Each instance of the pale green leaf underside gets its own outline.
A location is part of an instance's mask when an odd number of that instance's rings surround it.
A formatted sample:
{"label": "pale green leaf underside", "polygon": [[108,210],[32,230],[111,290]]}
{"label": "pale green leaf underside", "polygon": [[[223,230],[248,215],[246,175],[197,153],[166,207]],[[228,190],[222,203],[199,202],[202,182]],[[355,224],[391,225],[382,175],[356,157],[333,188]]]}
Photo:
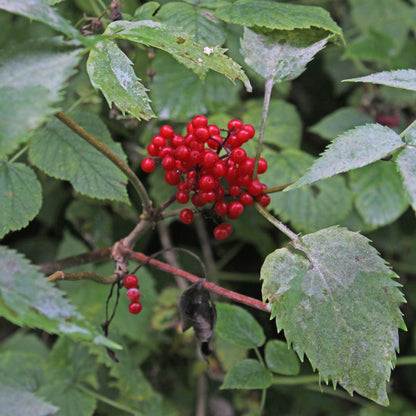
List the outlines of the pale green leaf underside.
{"label": "pale green leaf underside", "polygon": [[39,21],[72,38],[81,37],[78,31],[72,26],[60,15],[44,1],[40,0],[0,0],[0,8],[9,12],[24,16],[32,20]]}
{"label": "pale green leaf underside", "polygon": [[304,185],[313,183],[322,179],[331,177],[337,174],[361,167],[367,165],[384,157],[405,145],[398,134],[391,129],[377,124],[368,124],[346,132],[337,137],[326,149],[319,159],[316,160],[307,173],[292,185],[286,189],[286,191],[298,188]]}
{"label": "pale green leaf underside", "polygon": [[300,365],[299,360],[295,353],[289,347],[286,342],[278,340],[271,340],[266,344],[265,351],[265,359],[268,369],[279,374],[285,375],[289,375],[293,376],[298,374],[300,370]]}
{"label": "pale green leaf underside", "polygon": [[111,348],[120,348],[115,343],[101,335],[98,330],[92,328],[86,319],[63,297],[63,293],[48,283],[43,275],[21,255],[12,250],[0,245],[0,315],[18,325],[42,329],[47,332],[70,337],[75,340],[83,340],[107,346]]}
{"label": "pale green leaf underside", "polygon": [[[285,222],[290,221],[293,227],[300,231],[307,232],[315,231],[328,226],[341,223],[347,216],[352,206],[352,199],[346,185],[343,177],[333,177],[318,183],[314,186],[301,189],[296,189],[290,192],[280,192],[270,194],[271,200],[270,208]],[[269,168],[261,177],[261,181],[270,186],[287,184],[294,181],[306,171],[313,161],[312,156],[297,149],[286,149],[279,153],[265,149],[262,156],[268,161]]]}
{"label": "pale green leaf underside", "polygon": [[194,42],[191,36],[185,33],[181,33],[175,32],[172,28],[157,22],[148,20],[136,22],[122,21],[117,21],[110,24],[105,33],[113,38],[123,39],[157,48],[169,53],[177,60],[193,71],[203,80],[208,70],[212,70],[221,73],[233,82],[237,79],[243,82],[247,91],[251,92],[252,89],[249,80],[239,65],[225,54],[226,50],[216,46],[209,50],[205,49],[210,45],[202,45]]}
{"label": "pale green leaf underside", "polygon": [[401,70],[385,71],[357,78],[354,78],[343,80],[343,82],[362,82],[378,84],[415,91],[416,91],[416,70],[412,69],[403,69]]}
{"label": "pale green leaf underside", "polygon": [[[283,148],[298,148],[300,144],[302,133],[302,121],[295,106],[283,100],[273,99],[270,102],[268,116],[264,136],[264,142]],[[252,124],[258,133],[260,126],[263,103],[263,99],[256,99],[246,101],[246,111],[241,117],[244,123]]]}
{"label": "pale green leaf underside", "polygon": [[396,276],[364,236],[339,227],[330,227],[301,238],[301,244],[309,260],[305,256],[292,251],[289,247],[276,250],[267,257],[261,270],[263,300],[272,304],[272,316],[276,318],[277,330],[284,330],[286,338],[301,358],[306,354],[313,368],[319,371],[323,380],[341,384],[351,395],[354,391],[380,404],[388,404],[386,385],[396,358],[398,347],[398,328],[405,328],[398,306],[404,299],[395,280]]}
{"label": "pale green leaf underside", "polygon": [[401,176],[403,184],[407,192],[412,207],[416,212],[416,148],[412,146],[408,146],[401,151],[396,160],[397,165]]}
{"label": "pale green leaf underside", "polygon": [[61,40],[57,38],[52,38],[47,40],[37,41],[28,41],[0,52],[0,115],[0,157],[12,153],[20,144],[28,139],[28,132],[36,128],[57,110],[54,105],[62,99],[62,90],[68,78],[75,73],[74,67],[78,64],[79,58],[78,53],[80,49],[75,49],[73,44]]}
{"label": "pale green leaf underside", "polygon": [[0,383],[0,409],[1,415],[26,416],[41,416],[54,415],[58,410],[58,408],[46,402],[32,393],[24,390],[20,388],[12,387],[2,383]]}
{"label": "pale green leaf underside", "polygon": [[346,131],[360,125],[364,125],[372,122],[373,120],[370,116],[353,107],[344,107],[333,112],[326,116],[317,123],[310,127],[309,131],[319,135],[323,138],[328,140],[332,140]]}
{"label": "pale green leaf underside", "polygon": [[15,163],[11,164],[0,162],[0,238],[10,231],[18,230],[26,226],[37,214],[41,208],[42,200],[42,188],[33,170],[25,164],[19,163]]}
{"label": "pale green leaf underside", "polygon": [[120,109],[123,114],[127,112],[135,116],[138,120],[143,119],[148,120],[155,116],[150,106],[150,100],[146,92],[147,91],[136,75],[132,67],[132,63],[129,59],[119,48],[115,42],[109,41],[102,41],[97,44],[95,49],[91,50],[87,63],[87,69],[92,85],[96,88],[100,89],[104,95],[110,108],[113,102]]}
{"label": "pale green leaf underside", "polygon": [[156,17],[161,21],[166,24],[177,30],[179,29],[193,36],[195,41],[202,45],[211,46],[217,45],[220,46],[224,43],[226,35],[225,27],[224,23],[217,19],[214,15],[211,10],[191,4],[187,4],[179,2],[171,2],[162,6]]}
{"label": "pale green leaf underside", "polygon": [[377,227],[383,226],[393,222],[408,208],[408,202],[405,193],[401,184],[400,176],[393,162],[378,161],[372,164],[350,172],[350,178],[349,182],[355,199],[355,206],[361,217],[366,224]]}
{"label": "pale green leaf underside", "polygon": [[326,46],[327,38],[322,39],[311,45],[298,46],[296,42],[292,42],[290,38],[290,34],[271,34],[265,35],[257,33],[245,27],[244,30],[244,36],[241,40],[241,52],[246,63],[266,80],[273,80],[273,82],[280,82],[292,80],[297,77],[305,71],[307,63],[311,61],[316,54]]}
{"label": "pale green leaf underside", "polygon": [[228,341],[237,345],[248,348],[254,348],[263,345],[265,341],[265,336],[262,328],[249,312],[242,308],[237,306],[223,303],[216,303],[217,315],[216,334]]}
{"label": "pale green leaf underside", "polygon": [[264,389],[270,387],[272,383],[272,373],[265,368],[259,361],[251,359],[246,359],[236,365],[225,375],[223,384],[221,385],[221,389]]}
{"label": "pale green leaf underside", "polygon": [[251,27],[255,26],[270,29],[286,30],[301,29],[308,29],[313,27],[322,29],[330,33],[342,36],[342,29],[336,24],[327,11],[320,7],[297,5],[280,3],[262,0],[240,0],[231,5],[224,6],[219,8],[215,11],[216,16],[228,23],[239,24],[247,27]]}
{"label": "pale green leaf underside", "polygon": [[[101,153],[90,145],[57,119],[53,119],[47,125],[36,131],[30,146],[29,155],[34,164],[50,175],[57,178],[70,181],[76,190],[81,193],[99,199],[111,199],[129,203],[126,188],[127,179],[121,171]],[[83,113],[75,113],[70,116],[81,126],[104,144],[125,161],[125,156],[119,144],[113,142],[103,122],[96,115]]]}

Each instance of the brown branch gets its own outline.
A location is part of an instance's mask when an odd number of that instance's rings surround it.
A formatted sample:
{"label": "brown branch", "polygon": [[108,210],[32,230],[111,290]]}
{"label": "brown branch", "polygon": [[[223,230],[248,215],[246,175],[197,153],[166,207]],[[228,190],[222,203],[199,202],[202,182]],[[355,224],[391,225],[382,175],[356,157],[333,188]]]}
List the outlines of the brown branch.
{"label": "brown branch", "polygon": [[56,271],[56,272],[52,274],[47,278],[48,282],[55,282],[61,280],[71,281],[90,280],[103,284],[112,284],[117,281],[118,275],[114,274],[110,276],[102,276],[93,272],[81,272],[73,273],[60,271]]}
{"label": "brown branch", "polygon": [[111,246],[103,249],[91,252],[84,253],[79,255],[67,257],[63,259],[47,263],[41,264],[39,267],[40,272],[46,275],[49,275],[55,272],[55,271],[65,269],[76,266],[81,266],[90,263],[98,262],[111,259]]}
{"label": "brown branch", "polygon": [[269,188],[265,189],[262,193],[267,194],[271,193],[280,192],[282,191],[294,183],[295,182],[293,182],[283,185]]}
{"label": "brown branch", "polygon": [[[204,287],[208,290],[221,296],[242,304],[270,313],[269,307],[261,301],[229,290],[208,281],[206,281]],[[173,275],[178,275],[194,283],[202,279],[201,278],[185,271],[174,267],[170,265],[154,259],[148,261],[148,264],[158,269]],[[144,262],[148,260],[148,256],[142,253],[125,250],[125,255],[140,262]]]}

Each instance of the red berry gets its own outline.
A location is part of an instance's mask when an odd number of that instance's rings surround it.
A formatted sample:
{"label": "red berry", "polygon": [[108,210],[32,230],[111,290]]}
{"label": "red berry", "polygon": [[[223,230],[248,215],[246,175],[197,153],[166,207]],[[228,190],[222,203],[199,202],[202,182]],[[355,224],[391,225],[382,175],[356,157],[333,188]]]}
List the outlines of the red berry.
{"label": "red berry", "polygon": [[232,133],[229,137],[227,142],[231,148],[236,148],[240,146],[243,142],[239,139],[237,135],[233,134]]}
{"label": "red berry", "polygon": [[228,191],[230,195],[235,197],[239,195],[240,195],[241,191],[241,187],[237,185],[230,185]]}
{"label": "red berry", "polygon": [[188,148],[184,145],[180,145],[180,146],[176,148],[175,152],[175,156],[178,160],[183,161],[187,160],[189,157],[189,152]]}
{"label": "red berry", "polygon": [[253,138],[255,134],[255,130],[253,126],[249,124],[245,124],[247,125],[243,125],[242,129],[248,132],[249,134],[249,139]]}
{"label": "red berry", "polygon": [[153,159],[149,158],[144,158],[141,163],[141,167],[143,171],[148,173],[152,172],[155,168],[156,165]]}
{"label": "red berry", "polygon": [[247,142],[250,138],[250,133],[248,131],[241,129],[243,130],[238,131],[237,136],[241,143],[243,143]]}
{"label": "red berry", "polygon": [[223,141],[222,137],[219,135],[211,135],[211,137],[207,142],[208,145],[211,149],[216,150],[218,149],[220,145]]}
{"label": "red berry", "polygon": [[235,148],[231,151],[231,155],[230,158],[236,163],[241,163],[245,160],[247,156],[245,150],[241,148],[237,147],[239,148]]}
{"label": "red berry", "polygon": [[163,138],[168,139],[169,139],[173,138],[174,134],[174,131],[172,127],[168,125],[165,125],[161,127],[159,133]]}
{"label": "red berry", "polygon": [[195,129],[192,123],[192,121],[188,123],[186,128],[187,132],[187,133],[191,133],[194,132]]}
{"label": "red berry", "polygon": [[223,177],[226,171],[226,169],[223,163],[224,162],[218,161],[214,166],[212,170],[215,177],[219,178]]}
{"label": "red berry", "polygon": [[131,302],[129,305],[128,309],[131,314],[137,314],[141,312],[142,308],[142,306],[140,302]]}
{"label": "red berry", "polygon": [[167,155],[169,156],[165,156],[162,160],[162,162],[161,164],[163,169],[167,171],[174,169],[176,166],[176,161],[174,158],[174,157]]}
{"label": "red berry", "polygon": [[243,205],[239,202],[237,201],[233,201],[228,205],[227,216],[230,219],[235,219],[237,218],[243,213],[244,209]]}
{"label": "red berry", "polygon": [[214,167],[216,163],[218,160],[218,155],[210,150],[206,150],[202,158],[202,163],[205,167],[210,168]]}
{"label": "red berry", "polygon": [[239,197],[239,202],[244,206],[248,206],[252,204],[253,202],[253,197],[247,192],[243,192]]}
{"label": "red berry", "polygon": [[194,193],[191,198],[191,201],[194,206],[199,207],[203,206],[205,203],[206,202],[202,202],[200,197],[199,193]]}
{"label": "red berry", "polygon": [[220,129],[215,125],[210,125],[209,124],[208,129],[210,136],[217,135],[221,134],[220,133]]}
{"label": "red berry", "polygon": [[217,201],[214,207],[215,211],[218,215],[222,216],[226,215],[228,210],[227,211],[228,206],[227,202],[222,200],[218,200],[220,201]]}
{"label": "red berry", "polygon": [[159,148],[158,148],[152,143],[150,143],[147,147],[148,154],[151,156],[156,157],[159,155]]}
{"label": "red berry", "polygon": [[254,167],[254,160],[251,158],[247,157],[239,166],[239,173],[243,175],[245,174],[249,174],[253,171]]}
{"label": "red berry", "polygon": [[163,159],[164,157],[169,156],[174,156],[174,151],[170,146],[166,146],[162,148],[161,148],[159,152],[159,157]]}
{"label": "red berry", "polygon": [[220,185],[215,190],[215,200],[219,201],[223,199],[225,194],[225,189],[224,187]]}
{"label": "red berry", "polygon": [[183,208],[180,212],[179,218],[182,223],[186,224],[190,224],[192,223],[194,219],[194,215],[192,211],[190,209],[186,208],[184,210]]}
{"label": "red berry", "polygon": [[128,288],[126,295],[128,300],[132,302],[138,301],[141,295],[140,291],[136,288],[130,288],[129,290]]}
{"label": "red berry", "polygon": [[189,154],[189,158],[192,162],[192,165],[195,166],[201,161],[201,155],[200,151],[196,150],[191,150]]}
{"label": "red berry", "polygon": [[257,196],[256,200],[261,206],[266,207],[270,204],[271,200],[269,196],[270,195],[264,194]]}
{"label": "red berry", "polygon": [[173,186],[177,185],[180,181],[180,176],[179,172],[175,169],[171,170],[166,171],[164,176],[165,180],[168,184]]}
{"label": "red berry", "polygon": [[180,135],[175,134],[171,140],[171,146],[174,148],[176,148],[180,146],[183,142],[184,138]]}
{"label": "red berry", "polygon": [[138,283],[138,280],[136,276],[132,274],[128,274],[124,279],[124,286],[129,289],[137,287]]}
{"label": "red berry", "polygon": [[207,176],[202,176],[199,181],[199,188],[203,191],[211,191],[214,189],[215,185],[215,179],[214,177],[210,175],[205,175]]}
{"label": "red berry", "polygon": [[199,116],[195,116],[192,120],[192,126],[196,129],[199,127],[206,127],[208,126],[208,122],[206,117],[202,115],[197,115]]}
{"label": "red berry", "polygon": [[221,224],[215,228],[213,233],[215,238],[218,240],[222,240],[228,237],[232,232],[232,227],[230,224],[226,223],[223,223]]}
{"label": "red berry", "polygon": [[159,135],[155,135],[152,140],[152,144],[158,148],[160,148],[167,145],[167,141],[161,136]]}
{"label": "red berry", "polygon": [[241,120],[235,119],[230,121],[229,121],[227,125],[229,131],[230,130],[234,130],[232,129],[238,130],[242,128],[242,124]]}
{"label": "red berry", "polygon": [[251,178],[249,174],[245,174],[243,175],[239,175],[236,180],[237,184],[240,186],[246,186],[250,184]]}
{"label": "red berry", "polygon": [[250,195],[255,196],[259,195],[263,190],[262,184],[257,180],[252,180],[247,186],[247,190]]}
{"label": "red berry", "polygon": [[266,172],[266,171],[268,167],[267,161],[263,158],[261,158],[259,159],[258,168],[258,174],[262,174],[262,173]]}
{"label": "red berry", "polygon": [[185,204],[189,201],[190,197],[188,192],[184,191],[179,191],[178,193],[177,191],[176,198],[177,202],[181,204]]}
{"label": "red berry", "polygon": [[199,127],[195,130],[194,134],[198,140],[198,141],[203,142],[207,140],[210,136],[208,129],[205,127]]}

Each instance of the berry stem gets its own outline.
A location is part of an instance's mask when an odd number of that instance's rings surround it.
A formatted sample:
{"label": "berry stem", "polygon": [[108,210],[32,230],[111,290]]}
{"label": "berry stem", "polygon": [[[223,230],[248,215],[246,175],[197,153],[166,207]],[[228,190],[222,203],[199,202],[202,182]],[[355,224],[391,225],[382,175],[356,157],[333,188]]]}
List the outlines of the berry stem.
{"label": "berry stem", "polygon": [[103,284],[113,284],[116,279],[117,281],[117,275],[113,274],[109,276],[102,276],[93,272],[77,272],[73,273],[60,271],[56,271],[46,279],[50,282],[55,282],[61,280],[71,281],[90,280]]}
{"label": "berry stem", "polygon": [[252,176],[253,181],[256,178],[258,170],[258,165],[261,154],[264,136],[269,107],[271,96],[273,85],[274,83],[273,78],[266,80],[265,85],[265,90],[263,106],[260,127],[258,136],[258,140],[255,159],[255,163]]}
{"label": "berry stem", "polygon": [[72,130],[79,136],[90,144],[99,151],[118,167],[127,177],[129,179],[140,198],[143,210],[146,215],[150,216],[152,209],[152,203],[144,186],[132,170],[115,154],[98,140],[86,131],[67,115],[61,111],[59,111],[54,115]]}

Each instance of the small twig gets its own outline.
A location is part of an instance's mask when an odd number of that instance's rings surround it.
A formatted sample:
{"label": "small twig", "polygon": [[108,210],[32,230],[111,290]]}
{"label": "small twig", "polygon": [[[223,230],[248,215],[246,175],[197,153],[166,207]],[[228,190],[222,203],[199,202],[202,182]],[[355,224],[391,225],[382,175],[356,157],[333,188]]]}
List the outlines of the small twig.
{"label": "small twig", "polygon": [[119,277],[115,274],[108,276],[102,276],[96,273],[87,271],[83,272],[77,272],[73,273],[60,271],[56,271],[46,279],[50,282],[55,282],[61,280],[71,281],[90,280],[103,284],[113,284]]}
{"label": "small twig", "polygon": [[130,233],[130,234],[123,239],[122,240],[123,245],[128,248],[133,248],[135,244],[139,239],[152,225],[150,221],[146,220],[141,220]]}
{"label": "small twig", "polygon": [[283,185],[269,188],[265,189],[262,193],[266,194],[280,192],[282,191],[294,183],[295,182],[293,182]]}
{"label": "small twig", "polygon": [[99,151],[118,167],[127,177],[129,179],[137,193],[141,201],[144,213],[151,218],[152,203],[144,186],[132,170],[113,152],[93,136],[87,132],[67,115],[61,111],[54,114],[58,119],[66,125],[79,136],[90,144]]}
{"label": "small twig", "polygon": [[261,154],[266,124],[271,96],[273,86],[274,82],[272,77],[271,79],[266,80],[265,85],[265,90],[263,106],[260,127],[256,152],[255,163],[253,171],[252,178],[255,179],[257,175],[258,169],[258,165]]}
{"label": "small twig", "polygon": [[63,259],[43,264],[39,266],[39,269],[43,274],[48,275],[53,273],[57,270],[61,270],[76,266],[81,266],[86,264],[91,263],[99,262],[105,260],[110,260],[112,247],[108,247],[103,249],[78,255],[67,257]]}
{"label": "small twig", "polygon": [[[208,281],[205,281],[204,287],[208,290],[221,296],[242,304],[270,313],[269,306],[261,301],[226,289]],[[125,256],[143,263],[146,262],[151,266],[171,274],[180,276],[194,283],[201,280],[201,278],[185,271],[174,267],[170,265],[154,259],[148,260],[149,257],[142,253],[132,251],[125,249]]]}

